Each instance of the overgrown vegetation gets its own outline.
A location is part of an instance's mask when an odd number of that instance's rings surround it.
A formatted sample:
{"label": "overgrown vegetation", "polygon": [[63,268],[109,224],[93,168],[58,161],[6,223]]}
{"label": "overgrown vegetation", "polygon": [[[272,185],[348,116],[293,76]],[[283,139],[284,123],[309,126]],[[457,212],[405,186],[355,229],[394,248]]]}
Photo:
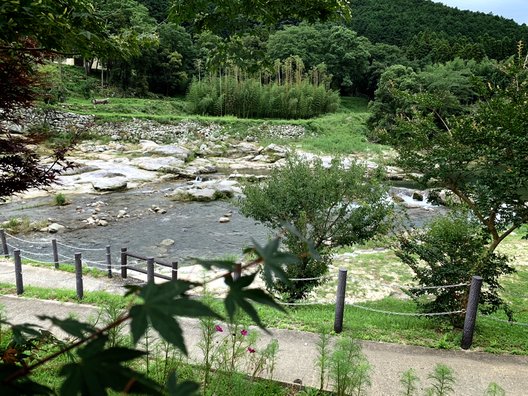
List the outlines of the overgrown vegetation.
{"label": "overgrown vegetation", "polygon": [[339,105],[339,93],[327,89],[325,72],[316,68],[305,74],[303,61],[298,57],[291,57],[282,62],[276,62],[275,75],[265,75],[258,79],[245,76],[238,68],[228,69],[219,76],[208,76],[200,80],[193,80],[187,97],[190,112],[196,114],[221,116],[226,115],[232,115],[243,118],[281,118],[286,119],[311,118],[322,114],[336,111]]}
{"label": "overgrown vegetation", "polygon": [[446,312],[463,311],[459,314],[448,316],[455,326],[462,326],[469,292],[469,288],[464,286],[428,289],[433,286],[469,285],[473,276],[482,276],[485,287],[480,298],[480,308],[482,312],[493,312],[500,308],[504,309],[511,320],[511,312],[500,295],[502,288],[499,282],[501,276],[509,274],[515,271],[509,264],[509,260],[506,255],[487,251],[486,247],[489,237],[475,220],[471,220],[467,212],[461,212],[438,218],[421,228],[399,236],[396,255],[413,270],[418,285],[408,291],[423,312]]}
{"label": "overgrown vegetation", "polygon": [[[285,233],[284,243],[288,250],[300,258],[300,263],[290,263],[282,268],[287,277],[295,280],[289,282],[279,279],[271,281],[267,279],[266,287],[290,302],[304,298],[313,287],[321,283],[331,258],[330,251],[331,246],[342,246],[356,244],[369,239],[387,229],[390,210],[384,199],[386,189],[377,176],[366,174],[366,168],[358,164],[350,163],[345,167],[339,159],[334,159],[330,164],[324,165],[320,159],[308,160],[291,155],[283,168],[273,170],[268,179],[260,184],[247,184],[243,189],[245,197],[240,203],[241,212],[270,227]],[[320,254],[318,258],[302,255],[313,241],[313,248]]]}

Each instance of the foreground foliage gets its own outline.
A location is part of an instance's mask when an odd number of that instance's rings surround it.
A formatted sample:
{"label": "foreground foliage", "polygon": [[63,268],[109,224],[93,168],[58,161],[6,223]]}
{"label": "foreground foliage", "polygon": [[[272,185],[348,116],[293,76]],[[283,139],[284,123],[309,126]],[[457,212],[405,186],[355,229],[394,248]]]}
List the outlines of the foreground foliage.
{"label": "foreground foliage", "polygon": [[[30,379],[29,375],[37,368],[63,355],[75,353],[75,359],[61,368],[59,373],[64,379],[60,387],[60,395],[78,394],[95,395],[107,394],[110,389],[124,393],[137,392],[145,394],[157,395],[165,392],[171,395],[191,395],[199,388],[198,384],[190,382],[177,383],[175,372],[170,375],[165,385],[153,381],[131,366],[131,362],[146,354],[139,349],[116,346],[108,340],[114,329],[121,328],[124,323],[129,322],[133,346],[137,346],[151,328],[163,339],[187,355],[181,327],[178,323],[178,317],[209,317],[220,321],[225,319],[202,302],[190,299],[188,293],[192,288],[204,285],[178,280],[159,285],[149,284],[141,288],[136,286],[129,287],[129,293],[137,296],[129,310],[116,317],[112,322],[100,329],[74,319],[61,319],[44,316],[40,319],[47,319],[78,340],[48,356],[26,361],[22,350],[13,352],[17,359],[7,359],[5,354],[0,365],[0,392],[4,395],[33,394],[52,394],[51,390]],[[271,297],[262,290],[250,287],[258,272],[258,264],[262,265],[269,277],[276,276],[287,282],[280,265],[284,262],[294,261],[295,257],[278,251],[278,239],[261,249],[256,249],[257,259],[245,266],[251,273],[234,280],[229,272],[223,275],[229,288],[224,304],[229,321],[233,322],[236,313],[239,309],[249,315],[255,323],[262,327],[262,323],[254,307],[253,302],[283,310]],[[39,332],[31,325],[11,326],[15,345],[23,345],[29,337],[39,336]],[[218,267],[231,272],[234,263],[224,261],[204,262],[205,268]],[[1,324],[9,323],[2,319]]]}

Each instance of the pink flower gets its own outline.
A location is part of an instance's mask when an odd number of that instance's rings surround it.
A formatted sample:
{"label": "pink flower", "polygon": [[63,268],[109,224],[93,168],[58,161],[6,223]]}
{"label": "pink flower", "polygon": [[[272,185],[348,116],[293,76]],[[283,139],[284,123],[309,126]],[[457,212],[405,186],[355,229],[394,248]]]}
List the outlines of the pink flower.
{"label": "pink flower", "polygon": [[248,347],[247,350],[249,353],[254,353],[257,351],[251,347]]}
{"label": "pink flower", "polygon": [[215,325],[215,330],[218,332],[223,332],[223,328],[219,325]]}
{"label": "pink flower", "polygon": [[240,331],[240,334],[243,336],[247,336],[248,332],[246,329],[244,329]]}

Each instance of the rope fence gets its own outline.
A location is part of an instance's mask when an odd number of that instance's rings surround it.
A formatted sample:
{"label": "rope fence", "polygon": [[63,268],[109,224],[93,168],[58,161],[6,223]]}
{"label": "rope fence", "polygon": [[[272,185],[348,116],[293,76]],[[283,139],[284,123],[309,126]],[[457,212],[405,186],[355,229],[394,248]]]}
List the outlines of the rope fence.
{"label": "rope fence", "polygon": [[526,327],[528,327],[528,323],[518,322],[501,319],[492,317],[488,315],[484,315],[484,317],[488,319],[496,322],[505,323],[512,325]]}
{"label": "rope fence", "polygon": [[[113,277],[112,270],[117,270],[121,272],[121,278],[126,279],[129,271],[136,271],[147,275],[147,282],[154,282],[155,277],[167,280],[173,280],[178,279],[178,273],[183,268],[195,266],[186,266],[178,267],[178,262],[166,262],[162,260],[129,252],[126,247],[121,248],[119,263],[112,262],[112,258],[110,246],[103,248],[93,248],[79,247],[60,242],[54,239],[50,242],[30,241],[14,236],[0,229],[0,241],[5,258],[10,257],[9,249],[12,249],[15,266],[14,271],[0,272],[0,275],[6,275],[15,274],[17,289],[17,294],[23,294],[23,289],[21,260],[25,259],[36,263],[59,267],[59,259],[75,265],[77,294],[80,300],[83,296],[82,281],[82,267],[89,265],[108,270],[108,277]],[[370,307],[346,301],[346,286],[348,277],[346,270],[340,269],[337,275],[331,274],[316,277],[296,278],[288,278],[293,282],[304,282],[337,279],[337,288],[335,301],[311,301],[289,302],[277,300],[278,304],[285,306],[309,306],[325,304],[331,304],[335,306],[334,332],[338,333],[342,331],[344,312],[345,306],[379,314],[407,317],[434,317],[465,314],[464,328],[462,340],[462,348],[467,349],[471,346],[474,330],[482,284],[482,277],[474,276],[471,283],[462,283],[445,285],[404,287],[398,286],[402,291],[431,290],[454,288],[469,288],[469,294],[466,308],[454,311],[440,312],[397,312]],[[46,245],[51,248],[49,252],[36,252],[20,248],[8,242],[7,238],[32,246],[37,245]],[[106,260],[100,260],[82,257],[81,251],[88,252],[105,252]],[[490,320],[516,326],[528,327],[528,323],[509,321],[485,315],[484,317]],[[233,270],[233,280],[241,277],[241,263],[236,263]],[[68,256],[58,251],[58,246],[75,250],[75,254]],[[170,276],[155,272],[155,267],[163,267]],[[511,295],[528,299],[528,295]],[[51,262],[36,258],[50,258]]]}

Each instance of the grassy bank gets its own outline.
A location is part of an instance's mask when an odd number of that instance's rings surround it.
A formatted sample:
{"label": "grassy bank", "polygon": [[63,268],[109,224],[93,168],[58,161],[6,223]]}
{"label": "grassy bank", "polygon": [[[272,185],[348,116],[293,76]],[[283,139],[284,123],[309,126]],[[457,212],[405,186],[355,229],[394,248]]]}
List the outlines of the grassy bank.
{"label": "grassy bank", "polygon": [[[89,99],[71,98],[65,103],[58,104],[57,109],[86,115],[90,114],[96,117],[97,122],[125,122],[134,119],[146,119],[164,123],[174,123],[191,120],[203,123],[215,123],[221,125],[224,129],[224,133],[237,138],[242,139],[249,135],[256,136],[262,144],[277,143],[320,153],[337,154],[364,153],[378,154],[387,148],[381,145],[369,143],[366,137],[367,100],[363,98],[343,97],[338,112],[311,119],[303,120],[264,119],[242,119],[231,116],[217,117],[189,115],[186,110],[187,105],[184,98],[147,99],[127,98],[110,98],[108,104],[94,106]],[[291,125],[304,127],[307,133],[300,139],[282,139],[258,131],[269,129],[278,125]]]}

